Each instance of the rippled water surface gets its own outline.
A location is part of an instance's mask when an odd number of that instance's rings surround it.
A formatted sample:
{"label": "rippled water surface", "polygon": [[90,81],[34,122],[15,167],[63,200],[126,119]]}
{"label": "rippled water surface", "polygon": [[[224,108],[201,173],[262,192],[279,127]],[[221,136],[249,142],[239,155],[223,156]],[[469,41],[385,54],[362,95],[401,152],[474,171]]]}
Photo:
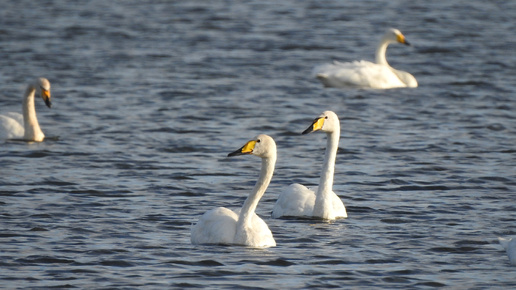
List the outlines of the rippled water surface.
{"label": "rippled water surface", "polygon": [[[31,1],[3,0],[0,12],[0,112],[19,111],[24,85],[34,77],[44,76],[52,82],[53,109],[37,101],[38,118],[47,138],[43,143],[5,142],[0,143],[0,287],[12,289],[43,288],[185,288],[196,287],[265,289],[332,288],[516,288],[516,271],[495,238],[516,235],[516,106],[515,1],[260,1]],[[259,157],[225,157],[258,133],[270,134],[278,144],[278,161],[272,182],[257,210],[272,230],[278,246],[267,249],[190,245],[190,226],[202,213],[217,206],[238,208],[251,190],[259,171]],[[325,143],[325,134],[299,135],[315,117],[328,108],[340,115],[342,129],[334,189],[347,206],[349,218],[330,223],[308,220],[274,220],[269,215],[280,191],[290,183],[317,184]],[[387,26],[399,28],[414,46],[390,45],[387,57],[393,67],[413,73],[420,85],[417,89],[353,90],[323,88],[309,73],[314,66],[334,60],[373,59],[375,46]]]}

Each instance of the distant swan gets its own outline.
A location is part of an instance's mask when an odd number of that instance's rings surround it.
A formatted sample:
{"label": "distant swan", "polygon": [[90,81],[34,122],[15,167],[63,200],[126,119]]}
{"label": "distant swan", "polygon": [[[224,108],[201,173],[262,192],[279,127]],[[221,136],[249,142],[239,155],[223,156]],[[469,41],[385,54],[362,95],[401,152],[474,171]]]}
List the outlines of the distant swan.
{"label": "distant swan", "polygon": [[509,238],[509,239],[498,237],[499,242],[506,251],[507,254],[511,265],[516,265],[516,239],[512,238]]}
{"label": "distant swan", "polygon": [[318,187],[316,187],[312,190],[301,184],[292,184],[281,193],[273,209],[272,218],[289,217],[313,217],[331,220],[347,217],[346,209],[342,201],[332,190],[336,157],[340,135],[340,123],[336,114],[331,111],[325,111],[317,118],[313,122],[311,126],[301,134],[306,134],[315,131],[321,131],[327,133],[327,143],[323,166]]}
{"label": "distant swan", "polygon": [[241,209],[234,212],[224,207],[220,207],[207,211],[191,229],[191,240],[192,244],[216,244],[241,245],[255,247],[272,247],[277,245],[267,225],[255,212],[257,206],[259,201],[265,192],[272,178],[276,160],[276,145],[273,139],[269,136],[263,134],[258,136],[233,153],[228,154],[228,156],[234,156],[246,154],[251,154],[262,158],[262,164],[259,178],[254,187],[252,192],[245,201]]}
{"label": "distant swan", "polygon": [[22,108],[23,115],[12,112],[0,115],[0,139],[19,139],[27,141],[34,141],[41,142],[45,137],[40,127],[36,116],[34,94],[40,95],[47,107],[51,108],[50,82],[44,78],[39,78],[28,85],[23,99]]}
{"label": "distant swan", "polygon": [[389,44],[398,42],[406,45],[410,45],[401,32],[396,29],[390,29],[384,34],[376,51],[376,64],[365,60],[343,63],[336,61],[332,64],[326,64],[318,66],[314,69],[313,73],[325,86],[342,88],[346,87],[384,89],[403,87],[418,87],[418,84],[414,76],[407,72],[396,70],[389,65],[386,59],[386,50]]}

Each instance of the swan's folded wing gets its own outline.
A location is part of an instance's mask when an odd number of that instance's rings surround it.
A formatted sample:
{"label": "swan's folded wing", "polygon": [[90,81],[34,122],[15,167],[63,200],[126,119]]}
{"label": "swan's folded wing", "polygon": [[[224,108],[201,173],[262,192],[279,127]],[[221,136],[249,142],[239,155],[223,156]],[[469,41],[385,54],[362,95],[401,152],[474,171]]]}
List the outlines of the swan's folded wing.
{"label": "swan's folded wing", "polygon": [[220,207],[208,211],[202,215],[197,224],[193,225],[191,229],[191,240],[192,244],[232,244],[234,240],[236,228],[236,224],[238,217],[234,212],[226,208]]}
{"label": "swan's folded wing", "polygon": [[363,60],[345,63],[335,61],[333,64],[326,64],[316,67],[313,71],[315,76],[327,87],[348,88],[366,88],[383,89],[399,87],[404,87],[406,86],[394,72],[388,66],[377,64]]}
{"label": "swan's folded wing", "polygon": [[516,239],[512,238],[503,238],[499,237],[498,239],[503,248],[505,249],[511,264],[514,265],[516,265]]}
{"label": "swan's folded wing", "polygon": [[304,216],[308,217],[312,216],[313,209],[315,200],[315,193],[311,190],[304,186],[296,183],[289,186],[281,193],[273,209],[272,217],[275,218],[293,216]]}
{"label": "swan's folded wing", "polygon": [[313,70],[314,74],[326,87],[347,88],[359,88],[370,87],[371,85],[370,77],[373,72],[376,76],[376,72],[371,70],[372,63],[364,61],[359,61],[344,63],[336,61],[330,64],[325,64],[318,66]]}
{"label": "swan's folded wing", "polygon": [[4,114],[2,114],[13,119],[22,126],[23,126],[24,122],[23,119],[23,115],[19,113],[13,112],[9,112]]}
{"label": "swan's folded wing", "polygon": [[512,239],[508,239],[500,237],[498,237],[499,242],[502,247],[503,247],[506,251]]}
{"label": "swan's folded wing", "polygon": [[[14,113],[7,113],[0,116],[0,139],[19,139],[23,138],[24,134],[23,120],[20,114]],[[21,118],[21,122],[17,121]]]}

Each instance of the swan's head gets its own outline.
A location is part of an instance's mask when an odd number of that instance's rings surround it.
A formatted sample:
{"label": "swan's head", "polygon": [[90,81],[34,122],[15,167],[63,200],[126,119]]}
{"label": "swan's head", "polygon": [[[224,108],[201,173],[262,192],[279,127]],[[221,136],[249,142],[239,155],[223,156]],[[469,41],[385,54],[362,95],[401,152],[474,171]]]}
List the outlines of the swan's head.
{"label": "swan's head", "polygon": [[45,78],[38,78],[33,85],[38,95],[42,96],[41,97],[44,101],[47,107],[51,108],[52,104],[51,103],[50,82]]}
{"label": "swan's head", "polygon": [[311,125],[306,130],[301,133],[303,134],[307,134],[316,131],[320,131],[328,133],[331,133],[336,131],[340,131],[340,122],[338,117],[334,112],[330,111],[324,111],[319,117],[315,118]]}
{"label": "swan's head", "polygon": [[383,38],[385,40],[389,42],[395,43],[399,43],[404,44],[410,46],[410,43],[406,40],[405,36],[397,29],[391,28],[387,30]]}
{"label": "swan's head", "polygon": [[272,137],[264,134],[261,134],[249,141],[243,146],[239,149],[229,154],[228,153],[228,157],[241,155],[250,154],[263,158],[274,156],[276,153],[276,146],[275,142]]}

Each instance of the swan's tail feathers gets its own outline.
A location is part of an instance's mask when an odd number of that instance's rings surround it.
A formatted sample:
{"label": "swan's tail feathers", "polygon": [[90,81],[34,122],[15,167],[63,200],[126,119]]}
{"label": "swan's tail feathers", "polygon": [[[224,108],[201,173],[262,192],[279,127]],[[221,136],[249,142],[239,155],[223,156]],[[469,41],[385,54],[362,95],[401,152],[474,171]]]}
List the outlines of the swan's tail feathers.
{"label": "swan's tail feathers", "polygon": [[330,75],[323,73],[318,73],[317,75],[316,73],[316,77],[324,86],[325,87],[332,87],[330,79]]}
{"label": "swan's tail feathers", "polygon": [[506,249],[507,249],[509,245],[510,241],[511,243],[512,237],[511,239],[501,238],[503,237],[498,237],[499,242],[505,250]]}
{"label": "swan's tail feathers", "polygon": [[316,78],[322,81],[323,80],[325,80],[329,78],[329,75],[324,73],[317,73],[316,76]]}
{"label": "swan's tail feathers", "polygon": [[332,70],[331,69],[333,66],[333,64],[321,64],[323,65],[318,65],[313,68],[311,72],[311,75],[317,78],[324,77],[328,77],[328,72]]}

